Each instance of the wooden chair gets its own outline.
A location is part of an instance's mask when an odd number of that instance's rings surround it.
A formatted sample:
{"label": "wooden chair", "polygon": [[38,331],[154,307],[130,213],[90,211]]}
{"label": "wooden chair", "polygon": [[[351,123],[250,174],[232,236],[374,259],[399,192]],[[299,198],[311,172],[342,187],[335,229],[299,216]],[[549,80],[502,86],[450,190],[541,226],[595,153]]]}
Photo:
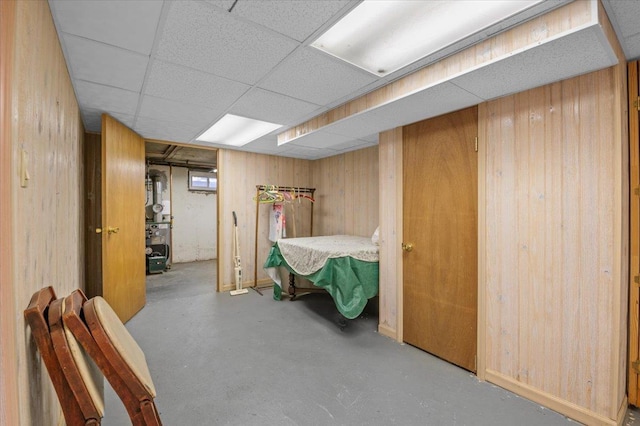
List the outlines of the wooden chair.
{"label": "wooden chair", "polygon": [[90,362],[86,354],[74,337],[63,323],[62,316],[64,309],[65,299],[59,299],[52,302],[49,307],[48,316],[51,339],[53,344],[54,350],[71,390],[79,404],[85,419],[96,419],[98,425],[104,414],[104,403],[101,391],[91,371]]}
{"label": "wooden chair", "polygon": [[92,399],[91,395],[83,394],[80,385],[84,379],[76,368],[75,362],[64,358],[60,360],[56,355],[47,317],[51,309],[51,304],[57,300],[53,288],[49,286],[34,293],[28,306],[24,312],[24,316],[48,372],[61,405],[67,426],[86,425],[99,425],[101,421],[101,413],[96,410],[96,404]]}
{"label": "wooden chair", "polygon": [[162,425],[154,400],[156,393],[143,352],[110,306],[103,298],[98,296],[88,300],[81,290],[75,290],[65,300],[63,321],[85,350],[93,359],[122,401],[134,426]]}

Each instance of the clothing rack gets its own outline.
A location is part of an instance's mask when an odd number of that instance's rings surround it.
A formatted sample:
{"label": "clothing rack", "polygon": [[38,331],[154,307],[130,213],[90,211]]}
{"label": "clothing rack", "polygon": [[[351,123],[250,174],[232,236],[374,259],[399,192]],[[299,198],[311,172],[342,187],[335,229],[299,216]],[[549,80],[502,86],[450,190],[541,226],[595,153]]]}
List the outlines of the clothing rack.
{"label": "clothing rack", "polygon": [[[269,191],[278,192],[283,191],[296,194],[309,194],[312,200],[316,189],[314,188],[269,185],[256,185],[256,194],[255,198],[256,202],[256,216],[255,239],[254,264],[255,265],[254,272],[254,283],[252,288],[261,295],[262,294],[257,284],[258,264],[258,245],[259,223],[260,195],[265,192]],[[310,235],[313,236],[313,202],[312,202],[310,212]],[[277,202],[283,202],[281,201],[275,201],[270,204]]]}

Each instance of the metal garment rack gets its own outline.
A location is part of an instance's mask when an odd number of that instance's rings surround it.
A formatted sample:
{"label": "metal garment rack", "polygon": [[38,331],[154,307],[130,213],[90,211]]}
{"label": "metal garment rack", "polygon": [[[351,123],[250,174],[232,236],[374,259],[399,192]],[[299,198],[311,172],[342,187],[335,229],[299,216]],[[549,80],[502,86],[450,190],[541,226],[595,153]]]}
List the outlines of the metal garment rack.
{"label": "metal garment rack", "polygon": [[[254,282],[252,288],[262,296],[262,293],[257,285],[258,263],[258,244],[259,224],[260,194],[266,191],[271,191],[278,192],[283,191],[296,194],[309,194],[313,199],[316,188],[295,187],[268,185],[256,185],[256,194],[255,198],[256,202],[256,215],[255,238],[254,265],[255,265],[254,272]],[[310,212],[310,235],[313,235],[313,204],[312,202]],[[276,202],[268,203],[269,204],[273,204]]]}

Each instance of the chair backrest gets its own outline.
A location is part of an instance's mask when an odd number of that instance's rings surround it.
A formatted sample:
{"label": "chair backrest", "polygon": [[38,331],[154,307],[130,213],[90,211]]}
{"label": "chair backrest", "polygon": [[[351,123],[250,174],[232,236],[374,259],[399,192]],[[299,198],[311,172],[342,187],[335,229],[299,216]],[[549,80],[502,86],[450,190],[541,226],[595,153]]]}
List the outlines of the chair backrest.
{"label": "chair backrest", "polygon": [[88,300],[81,290],[75,290],[65,300],[63,322],[89,355],[91,356],[122,401],[134,425],[162,425],[161,421],[154,402],[155,390],[143,352],[107,302],[98,296]]}
{"label": "chair backrest", "polygon": [[27,308],[23,311],[25,319],[30,328],[34,340],[51,379],[62,409],[67,426],[86,425],[99,425],[101,416],[94,411],[95,407],[92,403],[87,404],[85,395],[80,396],[73,391],[69,378],[75,383],[79,383],[83,380],[81,376],[75,376],[72,368],[66,376],[64,370],[71,367],[63,359],[62,363],[57,356],[54,347],[47,318],[52,302],[56,301],[56,296],[53,288],[49,286],[41,289],[34,293]]}
{"label": "chair backrest", "polygon": [[101,419],[104,414],[104,403],[97,379],[91,371],[97,371],[91,367],[90,360],[73,335],[63,323],[62,315],[64,310],[64,299],[57,299],[50,304],[48,316],[51,338],[56,356],[63,368],[63,372],[72,391],[79,402],[85,418],[92,418]]}

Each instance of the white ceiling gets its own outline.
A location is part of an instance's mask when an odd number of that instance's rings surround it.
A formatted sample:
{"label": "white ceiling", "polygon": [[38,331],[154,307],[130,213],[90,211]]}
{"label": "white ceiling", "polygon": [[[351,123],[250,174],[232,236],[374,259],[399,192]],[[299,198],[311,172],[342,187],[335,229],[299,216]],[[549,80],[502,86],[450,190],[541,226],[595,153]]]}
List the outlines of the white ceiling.
{"label": "white ceiling", "polygon": [[[311,42],[357,4],[360,0],[237,0],[182,1],[140,0],[49,0],[86,130],[99,133],[101,113],[108,113],[146,138],[194,144],[196,137],[227,113],[283,124],[283,128],[238,149],[283,156],[314,159],[377,144],[379,131],[480,102],[509,92],[609,65],[612,56],[606,47],[596,54],[568,57],[544,50],[574,52],[594,44],[597,34],[586,31],[515,60],[502,62],[433,87],[426,91],[363,116],[357,116],[281,146],[277,145],[276,134],[493,34],[562,4],[568,0],[549,0],[453,46],[383,78],[376,76],[309,47]],[[604,0],[604,4],[629,60],[640,58],[640,0]],[[523,66],[536,66],[542,53],[555,63],[543,77],[527,68],[531,81],[486,78],[505,71],[522,73]],[[480,78],[495,84],[476,84]]]}

